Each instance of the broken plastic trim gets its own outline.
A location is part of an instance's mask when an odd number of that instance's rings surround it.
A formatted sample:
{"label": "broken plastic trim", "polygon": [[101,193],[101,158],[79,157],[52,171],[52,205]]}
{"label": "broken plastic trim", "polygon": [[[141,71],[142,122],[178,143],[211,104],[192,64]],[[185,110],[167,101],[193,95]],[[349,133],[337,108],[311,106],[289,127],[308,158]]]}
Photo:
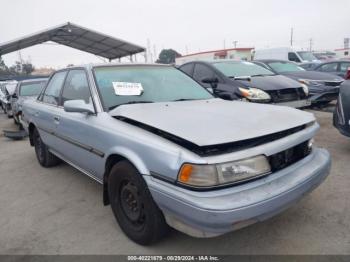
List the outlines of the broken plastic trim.
{"label": "broken plastic trim", "polygon": [[203,146],[199,146],[189,141],[167,132],[159,129],[137,121],[126,117],[120,116],[114,116],[114,118],[138,127],[164,138],[189,150],[201,156],[209,156],[223,154],[245,149],[253,147],[277,140],[303,130],[307,125],[303,125],[275,133],[254,138],[239,141],[220,144],[214,145]]}

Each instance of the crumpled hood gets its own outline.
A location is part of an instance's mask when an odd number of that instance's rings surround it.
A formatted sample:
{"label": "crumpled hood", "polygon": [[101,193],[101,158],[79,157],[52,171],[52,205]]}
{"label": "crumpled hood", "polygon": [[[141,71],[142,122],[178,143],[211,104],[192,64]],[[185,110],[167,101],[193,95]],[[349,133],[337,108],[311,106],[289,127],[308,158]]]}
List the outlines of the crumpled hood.
{"label": "crumpled hood", "polygon": [[344,81],[344,79],[340,77],[331,74],[315,71],[297,71],[293,72],[283,72],[282,74],[286,76],[290,77],[294,79],[304,79],[313,80],[332,81]]}
{"label": "crumpled hood", "polygon": [[233,80],[239,82],[242,86],[247,87],[251,87],[258,88],[265,91],[276,90],[286,89],[291,88],[297,88],[301,87],[300,83],[290,78],[286,77],[282,75],[274,75],[270,76],[258,76],[252,77],[251,76],[250,81],[244,80]]}
{"label": "crumpled hood", "polygon": [[110,115],[115,117],[120,116],[134,120],[161,130],[191,142],[199,146],[207,146],[239,141],[258,137],[282,131],[308,123],[315,120],[313,114],[305,112],[292,108],[272,105],[266,105],[237,101],[229,101],[218,99],[187,101],[124,105],[118,107],[109,112]]}

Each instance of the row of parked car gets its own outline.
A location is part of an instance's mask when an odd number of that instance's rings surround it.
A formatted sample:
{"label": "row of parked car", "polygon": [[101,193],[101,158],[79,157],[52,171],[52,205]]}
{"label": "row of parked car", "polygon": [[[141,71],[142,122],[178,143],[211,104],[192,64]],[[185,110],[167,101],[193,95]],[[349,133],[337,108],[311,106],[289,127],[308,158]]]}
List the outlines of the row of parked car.
{"label": "row of parked car", "polygon": [[[21,112],[23,127],[28,132],[30,144],[34,147],[38,162],[44,167],[53,167],[63,160],[103,185],[103,201],[105,205],[109,204],[121,228],[130,239],[144,245],[156,242],[167,234],[169,226],[192,236],[209,237],[220,235],[266,219],[284,210],[315,188],[326,178],[330,170],[331,160],[328,152],[313,145],[313,138],[319,128],[314,116],[310,113],[285,106],[277,106],[271,104],[288,105],[302,107],[309,105],[309,99],[318,95],[312,102],[329,101],[337,96],[342,79],[326,75],[324,79],[290,76],[279,74],[277,66],[269,61],[243,62],[227,61],[193,62],[179,67],[155,64],[105,64],[69,67],[53,73],[36,99],[27,99],[23,102]],[[285,69],[293,66],[278,60],[277,65]],[[338,106],[340,121],[349,121]],[[324,100],[318,97],[322,92],[332,95]],[[313,91],[313,80],[320,88],[321,92]],[[21,98],[21,87],[14,97]]]}

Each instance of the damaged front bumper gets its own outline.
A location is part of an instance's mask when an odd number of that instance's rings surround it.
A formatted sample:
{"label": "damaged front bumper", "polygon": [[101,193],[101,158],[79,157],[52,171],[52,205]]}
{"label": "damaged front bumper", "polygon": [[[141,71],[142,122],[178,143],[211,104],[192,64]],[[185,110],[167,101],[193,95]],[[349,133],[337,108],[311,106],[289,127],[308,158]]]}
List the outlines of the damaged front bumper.
{"label": "damaged front bumper", "polygon": [[165,216],[167,223],[178,230],[195,237],[211,237],[223,234],[266,219],[284,210],[315,188],[326,178],[329,173],[331,162],[329,153],[323,149],[314,148],[310,155],[292,165],[286,168],[260,179],[240,185],[223,189],[201,192],[188,190],[166,182],[162,181],[150,176],[144,176],[153,197],[155,201],[163,212]]}

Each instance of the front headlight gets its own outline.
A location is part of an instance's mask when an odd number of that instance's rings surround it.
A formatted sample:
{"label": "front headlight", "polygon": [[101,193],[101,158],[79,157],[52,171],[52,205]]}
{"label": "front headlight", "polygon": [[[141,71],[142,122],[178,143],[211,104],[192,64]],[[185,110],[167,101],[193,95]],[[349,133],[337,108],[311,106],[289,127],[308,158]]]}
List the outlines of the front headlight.
{"label": "front headlight", "polygon": [[309,92],[309,89],[307,85],[303,83],[301,83],[301,86],[306,96],[308,96]]}
{"label": "front headlight", "polygon": [[308,86],[318,86],[323,85],[318,81],[306,79],[298,79],[298,82],[302,84],[304,84]]}
{"label": "front headlight", "polygon": [[245,159],[226,163],[211,165],[201,165],[191,164],[185,163],[181,168],[178,175],[178,182],[188,185],[196,187],[208,187],[221,185],[240,182],[252,179],[252,178],[267,174],[271,172],[271,168],[269,163],[266,157],[262,155],[254,157]]}
{"label": "front headlight", "polygon": [[248,88],[250,89],[243,88],[239,88],[240,91],[243,97],[247,98],[248,100],[255,101],[263,100],[266,101],[270,101],[271,99],[270,95],[265,92],[264,91],[257,88]]}

